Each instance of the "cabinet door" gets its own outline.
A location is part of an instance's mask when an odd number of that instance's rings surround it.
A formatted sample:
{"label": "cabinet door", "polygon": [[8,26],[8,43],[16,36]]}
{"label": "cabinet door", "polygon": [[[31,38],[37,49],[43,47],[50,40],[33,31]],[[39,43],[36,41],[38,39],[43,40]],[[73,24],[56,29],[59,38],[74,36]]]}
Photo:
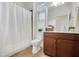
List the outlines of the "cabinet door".
{"label": "cabinet door", "polygon": [[56,40],[49,37],[44,37],[44,53],[50,56],[56,56]]}
{"label": "cabinet door", "polygon": [[79,40],[77,43],[75,40],[75,49],[74,53],[76,57],[79,57]]}
{"label": "cabinet door", "polygon": [[57,39],[57,56],[65,57],[69,57],[74,56],[74,41],[67,40],[63,40],[59,39],[58,41]]}

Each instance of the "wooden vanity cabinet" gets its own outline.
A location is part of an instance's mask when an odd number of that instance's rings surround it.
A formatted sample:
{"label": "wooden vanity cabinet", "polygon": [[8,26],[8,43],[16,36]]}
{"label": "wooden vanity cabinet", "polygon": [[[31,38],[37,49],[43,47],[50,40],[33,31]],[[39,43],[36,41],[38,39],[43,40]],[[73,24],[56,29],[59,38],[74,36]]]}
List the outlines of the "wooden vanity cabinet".
{"label": "wooden vanity cabinet", "polygon": [[74,34],[62,33],[55,33],[51,32],[53,33],[47,32],[45,32],[44,35],[44,53],[47,55],[57,57],[55,56],[60,57],[76,57],[77,56],[78,58],[79,54],[79,35]]}
{"label": "wooden vanity cabinet", "polygon": [[57,48],[57,56],[62,57],[63,56],[64,57],[68,56],[66,57],[73,56],[74,56],[74,41],[66,40],[59,39],[58,41],[57,39],[57,45],[56,43],[57,47],[56,50]]}
{"label": "wooden vanity cabinet", "polygon": [[49,55],[50,56],[56,56],[56,40],[54,40],[50,37],[45,37],[44,44],[44,50],[45,54]]}

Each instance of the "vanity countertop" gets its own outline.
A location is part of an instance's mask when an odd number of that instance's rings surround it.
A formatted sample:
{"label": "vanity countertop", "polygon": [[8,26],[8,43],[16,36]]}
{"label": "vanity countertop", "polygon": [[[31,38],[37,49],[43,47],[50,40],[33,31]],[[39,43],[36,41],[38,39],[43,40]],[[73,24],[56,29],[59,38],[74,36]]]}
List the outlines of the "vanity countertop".
{"label": "vanity countertop", "polygon": [[69,32],[57,31],[46,31],[44,32],[55,33],[63,33],[74,34],[79,34],[79,32]]}

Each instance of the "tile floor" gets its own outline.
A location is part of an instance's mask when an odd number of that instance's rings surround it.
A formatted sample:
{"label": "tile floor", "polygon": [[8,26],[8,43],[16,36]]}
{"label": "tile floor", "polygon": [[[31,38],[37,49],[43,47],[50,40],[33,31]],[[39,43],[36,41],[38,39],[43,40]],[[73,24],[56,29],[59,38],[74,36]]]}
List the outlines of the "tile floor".
{"label": "tile floor", "polygon": [[43,53],[43,49],[41,49],[38,53],[34,54],[32,52],[32,47],[29,47],[25,49],[24,50],[17,53],[11,56],[12,57],[49,57]]}

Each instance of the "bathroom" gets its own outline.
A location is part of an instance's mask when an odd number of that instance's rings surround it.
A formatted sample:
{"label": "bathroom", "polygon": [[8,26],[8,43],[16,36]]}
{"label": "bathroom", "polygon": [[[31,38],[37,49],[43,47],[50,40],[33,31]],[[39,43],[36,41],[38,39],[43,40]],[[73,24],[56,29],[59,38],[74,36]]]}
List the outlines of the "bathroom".
{"label": "bathroom", "polygon": [[[9,56],[13,57],[18,56],[16,57],[20,56],[19,57],[21,56],[22,57],[24,56],[22,55],[19,56],[19,54],[18,52],[22,51],[27,48],[31,46],[31,53],[32,55],[27,56],[29,55],[24,55],[25,57],[29,57],[30,56],[30,57],[40,52],[38,51],[41,51],[41,58],[42,56],[47,57],[47,55],[44,55],[43,49],[44,45],[43,47],[44,32],[46,32],[46,27],[47,29],[49,25],[50,25],[54,27],[54,30],[52,30],[49,32],[54,31],[52,32],[57,32],[78,33],[79,31],[78,17],[79,11],[79,2],[0,2],[0,37],[1,35],[0,40],[1,40],[0,43],[0,57],[9,57]],[[27,51],[27,49],[26,52],[27,54],[30,52],[27,53]]]}

